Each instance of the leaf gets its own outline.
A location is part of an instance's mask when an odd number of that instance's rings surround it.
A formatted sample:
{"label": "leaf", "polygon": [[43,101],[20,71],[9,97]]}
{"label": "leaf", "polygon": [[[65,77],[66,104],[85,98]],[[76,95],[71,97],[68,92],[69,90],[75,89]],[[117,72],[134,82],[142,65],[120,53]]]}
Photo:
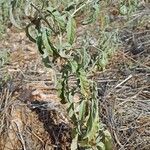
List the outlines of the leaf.
{"label": "leaf", "polygon": [[82,64],[85,70],[86,69],[87,69],[88,66],[91,60],[91,56],[87,53],[87,49],[85,47],[82,51],[81,49],[82,57]]}
{"label": "leaf", "polygon": [[42,45],[43,45],[42,41],[42,37],[40,33],[39,33],[36,39],[36,41],[38,48],[39,52],[43,55],[44,53]]}
{"label": "leaf", "polygon": [[54,18],[63,30],[64,29],[65,29],[66,22],[66,18],[65,15],[62,15],[57,11],[53,13],[54,17]]}
{"label": "leaf", "polygon": [[[68,112],[70,118],[74,117],[74,112],[73,107],[74,109],[74,104],[72,103],[70,104],[69,105],[67,109],[67,113]],[[76,121],[76,120],[75,119],[75,121]]]}
{"label": "leaf", "polygon": [[51,64],[48,56],[47,57],[43,57],[42,60],[44,63],[44,64],[47,68],[51,68]]}
{"label": "leaf", "polygon": [[67,23],[66,29],[67,33],[67,36],[68,42],[72,45],[75,39],[76,25],[75,19],[71,17],[70,17]]}
{"label": "leaf", "polygon": [[104,142],[106,149],[107,150],[112,150],[112,138],[110,132],[107,130],[104,131],[104,137],[105,135],[104,140],[105,138]]}
{"label": "leaf", "polygon": [[26,2],[26,3],[24,7],[24,11],[26,16],[30,16],[30,11],[31,1],[29,0],[27,1]]}
{"label": "leaf", "polygon": [[105,147],[105,146],[103,142],[98,142],[100,143],[96,143],[98,144],[96,145],[98,150],[106,150]]}
{"label": "leaf", "polygon": [[98,129],[99,124],[98,126],[99,122],[97,112],[96,112],[92,110],[91,110],[89,120],[88,118],[87,127],[86,137],[85,135],[84,139],[87,138],[89,139],[90,142],[93,138],[93,141],[96,137],[98,132],[99,127]]}
{"label": "leaf", "polygon": [[8,60],[8,52],[6,51],[0,51],[0,69]]}
{"label": "leaf", "polygon": [[69,61],[71,67],[72,73],[75,73],[77,71],[78,67],[78,63],[76,61],[72,60],[73,61]]}
{"label": "leaf", "polygon": [[82,94],[86,97],[88,97],[90,94],[90,84],[86,76],[86,72],[82,69],[80,69],[79,73],[80,71],[79,77],[81,90],[81,94]]}
{"label": "leaf", "polygon": [[101,58],[99,58],[99,64],[102,69],[103,71],[108,63],[107,53],[106,52],[102,52]]}
{"label": "leaf", "polygon": [[42,38],[43,44],[50,56],[54,55],[53,54],[53,51],[50,44],[51,44],[49,41],[47,33],[47,30],[45,29],[43,29],[42,34]]}
{"label": "leaf", "polygon": [[104,12],[101,12],[100,19],[100,27],[102,31],[106,28],[106,23],[105,16]]}
{"label": "leaf", "polygon": [[92,98],[91,96],[92,100],[91,98],[90,113],[90,115],[87,122],[87,131],[85,136],[84,139],[87,138],[88,138],[89,141],[94,140],[96,142],[95,140],[99,133],[100,124],[99,121],[99,116],[98,105],[97,92],[95,87],[94,86],[96,86],[96,84],[93,84],[93,89]]}
{"label": "leaf", "polygon": [[36,39],[36,41],[38,48],[39,51],[42,55],[42,60],[44,63],[44,64],[47,68],[51,68],[51,66],[52,68],[51,63],[49,59],[49,55],[48,50],[47,52],[45,48],[44,50],[42,37],[41,33],[39,33]]}
{"label": "leaf", "polygon": [[70,52],[71,46],[69,43],[60,41],[59,43],[55,45],[56,48],[59,54],[59,56],[63,57],[61,58],[69,59],[70,57],[70,55],[66,55],[66,54],[69,50]]}
{"label": "leaf", "polygon": [[0,3],[0,5],[6,1],[7,0],[1,0]]}
{"label": "leaf", "polygon": [[61,95],[59,95],[61,99],[61,103],[64,104],[68,103],[67,102],[66,97],[66,92],[64,91],[66,91],[65,87],[66,85],[66,81],[65,77],[62,76],[62,81],[60,81],[59,88],[60,88],[60,92],[58,93]]}
{"label": "leaf", "polygon": [[93,6],[94,10],[95,8],[94,14],[96,20],[99,16],[100,11],[100,7],[98,3],[95,3]]}
{"label": "leaf", "polygon": [[85,113],[86,109],[85,111],[86,105],[86,101],[84,100],[82,100],[80,105],[79,112],[79,122],[80,120],[82,124],[83,118],[85,117]]}
{"label": "leaf", "polygon": [[94,0],[92,5],[91,3],[91,7],[92,7],[90,11],[89,13],[88,11],[89,17],[88,15],[87,19],[86,19],[81,23],[84,25],[90,24],[97,20],[100,15],[100,7],[98,3],[97,4],[98,0],[97,2],[95,1]]}
{"label": "leaf", "polygon": [[[78,124],[78,120],[77,117],[78,119],[76,112],[75,111],[75,107],[73,102],[67,104],[68,106],[67,105],[67,110],[68,114],[71,119],[71,120],[75,127],[76,125],[76,128]],[[72,135],[73,136],[74,136],[73,132]],[[77,130],[77,128],[74,129]]]}
{"label": "leaf", "polygon": [[9,12],[10,16],[9,14],[10,18],[10,20],[13,25],[19,29],[22,29],[18,23],[16,21],[13,14],[13,9],[11,5],[10,7]]}
{"label": "leaf", "polygon": [[47,8],[47,11],[52,15],[54,19],[59,25],[62,29],[65,29],[66,23],[66,15],[64,14],[63,16],[58,10],[57,12],[56,8],[54,8],[50,6]]}

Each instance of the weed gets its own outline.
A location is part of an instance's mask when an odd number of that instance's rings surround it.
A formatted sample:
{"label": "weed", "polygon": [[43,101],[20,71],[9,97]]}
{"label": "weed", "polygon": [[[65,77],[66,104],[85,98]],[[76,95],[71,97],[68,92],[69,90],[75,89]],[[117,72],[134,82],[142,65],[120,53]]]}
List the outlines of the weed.
{"label": "weed", "polygon": [[[110,133],[104,127],[99,117],[99,111],[97,86],[96,82],[89,78],[89,75],[94,72],[105,69],[109,59],[117,49],[118,45],[118,34],[117,29],[111,27],[111,20],[109,16],[108,6],[111,2],[109,0],[105,1],[93,0],[81,0],[67,1],[63,0],[57,1],[41,1],[41,3],[34,1],[25,1],[24,6],[21,2],[13,0],[11,4],[10,11],[10,17],[11,21],[17,28],[25,28],[27,37],[32,41],[37,44],[38,49],[42,57],[42,59],[46,67],[54,69],[56,72],[62,75],[57,80],[57,87],[59,96],[62,104],[67,104],[67,108],[68,114],[74,126],[72,133],[72,140],[71,149],[74,150],[78,148],[78,147],[86,149],[102,149],[112,150],[112,142]],[[77,45],[78,33],[79,28],[83,28],[86,26],[90,27],[90,25],[97,25],[97,33],[98,40],[96,39],[97,44],[88,42],[88,38],[84,39],[83,35]],[[127,1],[118,1],[120,14],[128,16],[132,12],[136,11],[137,1]],[[23,10],[28,20],[24,26],[18,21],[16,21],[16,12]],[[73,85],[70,84],[72,77],[75,81]],[[79,99],[74,100],[75,95],[79,95]],[[94,33],[90,33],[89,37],[95,34]],[[19,8],[17,6],[21,3]]]}

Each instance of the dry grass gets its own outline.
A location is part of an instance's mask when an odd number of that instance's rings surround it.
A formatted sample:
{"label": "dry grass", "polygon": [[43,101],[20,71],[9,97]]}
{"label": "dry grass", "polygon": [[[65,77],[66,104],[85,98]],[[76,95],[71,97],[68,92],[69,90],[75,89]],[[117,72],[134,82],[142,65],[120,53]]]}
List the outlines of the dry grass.
{"label": "dry grass", "polygon": [[[60,105],[59,100],[56,94],[56,91],[53,85],[51,72],[46,70],[43,66],[39,57],[32,44],[27,40],[25,38],[24,34],[20,33],[12,33],[12,31],[8,33],[11,37],[6,40],[10,43],[3,41],[1,46],[6,48],[11,49],[10,56],[8,64],[4,66],[3,72],[7,73],[10,78],[9,80],[1,85],[0,98],[1,99],[0,104],[0,133],[1,137],[0,142],[0,149],[4,150],[15,149],[19,149],[21,148],[25,150],[42,149],[68,149],[71,143],[70,139],[70,130],[71,126],[69,123],[63,107]],[[15,42],[17,46],[13,47]],[[17,36],[19,38],[12,38]]]}
{"label": "dry grass", "polygon": [[126,150],[130,149],[133,150],[149,150],[150,148],[150,89],[150,79],[149,81],[150,73],[150,58],[149,54],[150,50],[148,46],[141,52],[134,56],[130,50],[126,54],[122,50],[112,59],[112,63],[109,68],[96,79],[100,86],[99,88],[100,100],[101,98],[100,104],[103,109],[101,111],[101,116],[103,120],[109,127],[112,134],[114,138],[115,148],[113,149]]}

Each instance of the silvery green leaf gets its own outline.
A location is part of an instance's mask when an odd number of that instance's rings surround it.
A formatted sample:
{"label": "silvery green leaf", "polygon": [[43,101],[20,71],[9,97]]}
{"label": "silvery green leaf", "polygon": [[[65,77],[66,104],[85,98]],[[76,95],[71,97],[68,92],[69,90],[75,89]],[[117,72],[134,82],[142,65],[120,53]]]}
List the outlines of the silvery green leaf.
{"label": "silvery green leaf", "polygon": [[43,44],[48,53],[48,54],[52,56],[53,55],[53,51],[50,44],[51,44],[49,41],[46,29],[43,29],[42,34],[42,38]]}
{"label": "silvery green leaf", "polygon": [[75,39],[76,25],[75,19],[71,17],[70,17],[67,23],[66,30],[67,31],[67,35],[68,43],[70,43],[72,45]]}

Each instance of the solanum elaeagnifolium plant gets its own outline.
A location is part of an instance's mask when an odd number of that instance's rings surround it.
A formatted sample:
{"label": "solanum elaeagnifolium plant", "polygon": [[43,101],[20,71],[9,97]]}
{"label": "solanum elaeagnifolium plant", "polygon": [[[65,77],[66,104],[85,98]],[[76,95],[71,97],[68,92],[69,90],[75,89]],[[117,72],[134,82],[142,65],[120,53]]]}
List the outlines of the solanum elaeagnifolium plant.
{"label": "solanum elaeagnifolium plant", "polygon": [[[78,36],[77,32],[80,27],[86,26],[93,23],[99,22],[99,19],[102,18],[101,13],[101,2],[98,0],[75,0],[71,1],[67,0],[45,0],[41,1],[27,0],[12,0],[10,7],[10,19],[14,25],[20,28],[25,29],[27,37],[32,41],[37,44],[38,49],[42,57],[42,59],[46,67],[54,69],[56,72],[56,78],[58,73],[62,75],[57,80],[57,87],[59,96],[62,104],[67,104],[67,111],[70,118],[74,127],[72,130],[72,140],[71,149],[75,150],[79,148],[89,149],[112,150],[112,145],[111,136],[109,132],[104,127],[99,117],[99,102],[97,92],[97,87],[96,82],[89,78],[89,74],[96,69],[104,69],[108,62],[108,57],[112,54],[116,47],[113,44],[112,38],[116,34],[112,33],[105,32],[105,27],[99,31],[98,46],[92,46],[95,52],[95,54],[92,53],[91,46],[88,42],[83,39],[79,42],[83,44],[78,44],[77,41]],[[16,15],[17,9],[21,9],[24,13],[27,19],[25,23],[19,22],[16,21]],[[103,26],[105,23],[108,27],[109,19],[105,16]],[[74,97],[77,95],[79,98],[75,100]],[[71,86],[71,80],[74,80],[73,84]],[[17,7],[21,3],[21,8]]]}

